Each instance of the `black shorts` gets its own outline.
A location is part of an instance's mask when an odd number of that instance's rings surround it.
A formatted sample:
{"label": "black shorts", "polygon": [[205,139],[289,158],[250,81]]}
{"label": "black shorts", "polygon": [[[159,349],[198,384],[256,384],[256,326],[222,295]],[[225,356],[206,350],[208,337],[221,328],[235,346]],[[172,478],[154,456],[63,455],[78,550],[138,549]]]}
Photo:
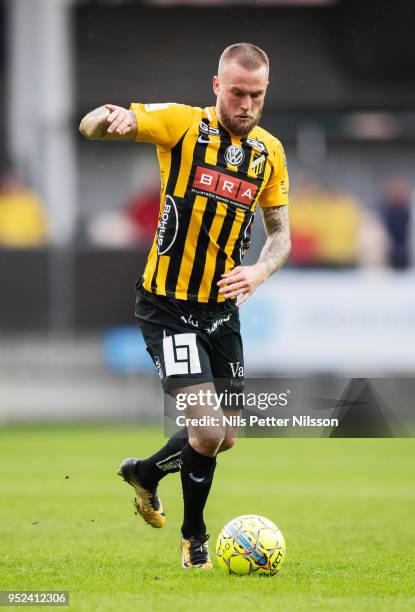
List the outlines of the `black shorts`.
{"label": "black shorts", "polygon": [[198,303],[155,295],[146,291],[139,280],[136,284],[136,297],[135,316],[145,341],[147,349],[155,365],[165,391],[170,394],[179,387],[183,388],[199,381],[213,381],[217,384],[219,380],[235,388],[243,388],[244,372],[243,347],[240,332],[239,310],[234,301],[212,304]]}

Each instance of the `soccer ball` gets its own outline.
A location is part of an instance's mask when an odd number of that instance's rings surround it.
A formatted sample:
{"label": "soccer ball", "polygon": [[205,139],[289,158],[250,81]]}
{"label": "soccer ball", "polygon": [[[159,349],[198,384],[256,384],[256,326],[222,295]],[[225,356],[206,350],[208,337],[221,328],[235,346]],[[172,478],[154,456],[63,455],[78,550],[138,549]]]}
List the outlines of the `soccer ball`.
{"label": "soccer ball", "polygon": [[284,537],[278,527],[267,518],[257,515],[243,515],[232,520],[223,528],[217,539],[216,550],[218,562],[221,568],[227,573],[241,575],[256,574],[272,576],[278,572],[285,558],[286,548]]}

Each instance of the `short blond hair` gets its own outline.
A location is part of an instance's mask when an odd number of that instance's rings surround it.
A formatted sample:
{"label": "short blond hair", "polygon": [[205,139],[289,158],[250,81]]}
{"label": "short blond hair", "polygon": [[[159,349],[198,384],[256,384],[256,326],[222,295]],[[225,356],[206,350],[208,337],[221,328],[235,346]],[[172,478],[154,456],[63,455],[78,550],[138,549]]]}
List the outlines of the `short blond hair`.
{"label": "short blond hair", "polygon": [[269,72],[269,58],[265,51],[258,47],[250,43],[243,42],[233,44],[227,47],[222,53],[219,60],[218,71],[218,75],[222,72],[225,64],[232,60],[236,61],[239,65],[248,70],[256,70],[265,64]]}

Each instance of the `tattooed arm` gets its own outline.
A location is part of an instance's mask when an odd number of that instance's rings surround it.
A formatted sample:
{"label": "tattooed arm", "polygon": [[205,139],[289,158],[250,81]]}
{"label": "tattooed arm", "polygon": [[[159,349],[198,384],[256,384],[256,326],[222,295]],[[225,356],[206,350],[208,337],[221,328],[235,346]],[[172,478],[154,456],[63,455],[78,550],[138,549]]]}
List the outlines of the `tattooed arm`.
{"label": "tattooed arm", "polygon": [[261,209],[263,217],[267,239],[259,257],[258,264],[263,264],[266,274],[266,278],[283,266],[287,260],[291,247],[288,210],[288,206],[280,206]]}
{"label": "tattooed arm", "polygon": [[267,239],[256,264],[249,266],[237,266],[231,271],[222,275],[222,279],[218,281],[219,291],[227,299],[239,296],[237,303],[238,307],[249,298],[260,284],[264,282],[271,274],[281,268],[287,260],[291,247],[289,225],[288,206],[279,206],[261,209],[263,216]]}
{"label": "tattooed arm", "polygon": [[135,115],[133,112],[122,107],[116,106],[111,104],[107,104],[96,109],[87,114],[82,120],[79,129],[82,135],[89,140],[134,140],[137,133],[137,123]]}

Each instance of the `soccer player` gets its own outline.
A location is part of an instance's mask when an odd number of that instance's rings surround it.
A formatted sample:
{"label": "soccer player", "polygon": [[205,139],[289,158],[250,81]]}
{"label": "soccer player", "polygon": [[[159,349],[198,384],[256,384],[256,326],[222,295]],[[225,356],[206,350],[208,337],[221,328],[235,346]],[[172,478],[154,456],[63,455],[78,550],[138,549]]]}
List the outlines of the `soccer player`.
{"label": "soccer player", "polygon": [[[107,104],[87,114],[81,122],[80,131],[88,140],[123,140],[156,144],[161,176],[161,197],[158,227],[143,275],[136,283],[137,294],[135,316],[167,394],[195,391],[214,392],[216,379],[227,379],[239,386],[243,383],[244,366],[238,309],[268,277],[285,263],[290,249],[288,213],[288,178],[283,147],[275,137],[258,126],[268,85],[269,61],[265,51],[249,43],[237,43],[226,48],[219,59],[218,75],[212,78],[217,105],[204,108],[168,103],[150,104],[132,103],[129,109]],[[118,473],[136,490],[136,510],[152,527],[163,528],[166,518],[158,492],[158,484],[165,475],[180,470],[184,505],[181,545],[183,567],[212,568],[203,513],[215,471],[217,454],[233,447],[236,433],[233,427],[204,427],[193,424],[171,437],[165,446],[147,459],[125,459]],[[242,258],[249,245],[249,237],[257,203],[262,212],[267,238],[257,262],[253,265],[242,266]],[[201,406],[188,405],[184,416],[191,418],[201,414]],[[235,407],[230,414],[240,414]]]}

